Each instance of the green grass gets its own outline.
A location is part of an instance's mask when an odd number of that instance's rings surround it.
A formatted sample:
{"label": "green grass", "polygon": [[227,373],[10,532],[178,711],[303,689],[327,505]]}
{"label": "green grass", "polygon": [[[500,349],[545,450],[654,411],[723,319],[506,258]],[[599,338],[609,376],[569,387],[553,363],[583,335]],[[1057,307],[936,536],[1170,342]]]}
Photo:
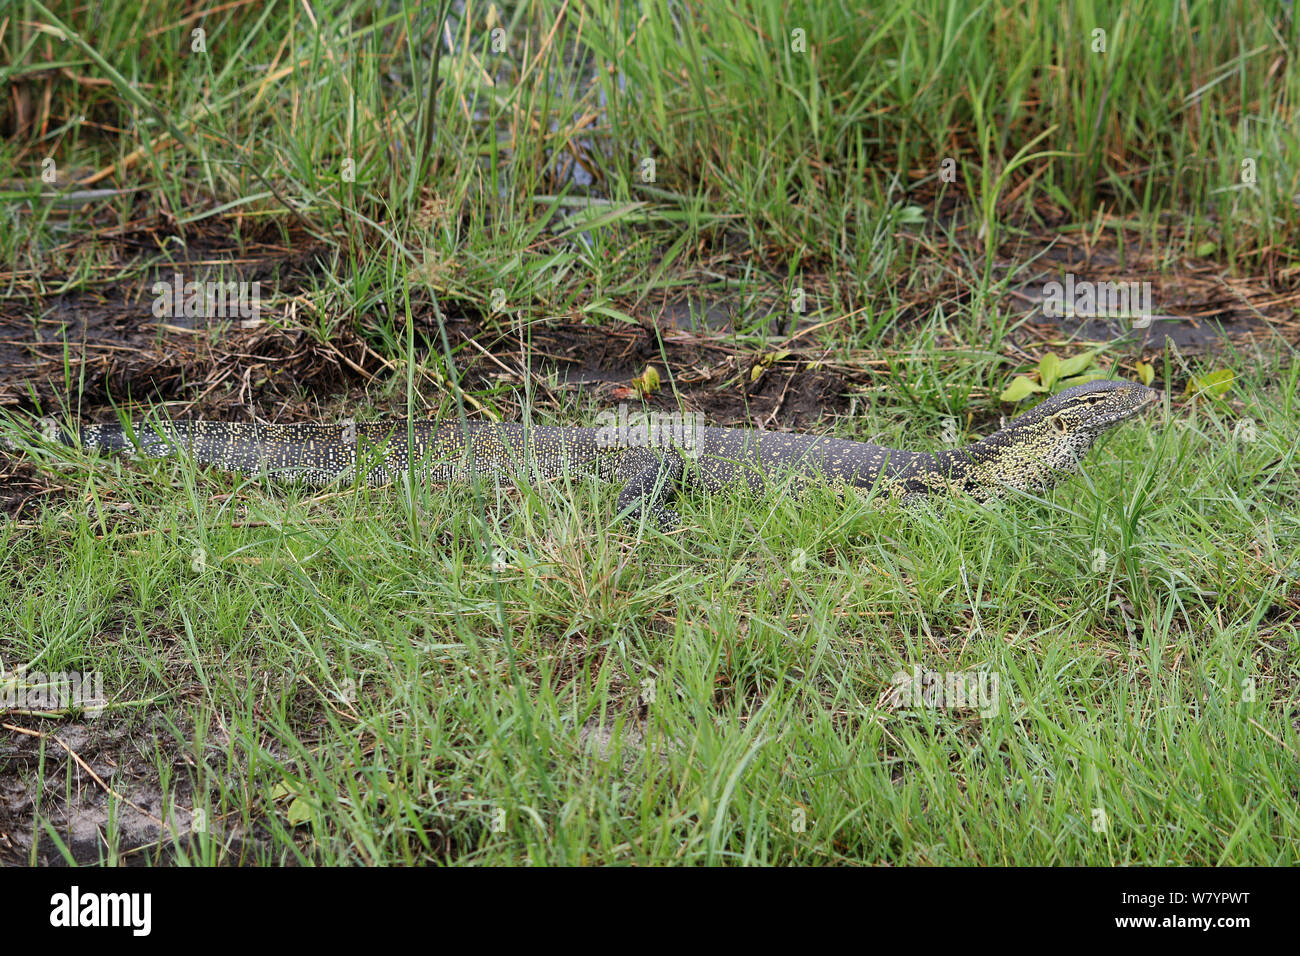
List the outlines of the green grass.
{"label": "green grass", "polygon": [[[172,252],[220,217],[237,240],[262,235],[321,239],[340,278],[386,270],[427,286],[448,306],[486,311],[494,299],[536,315],[628,316],[655,292],[686,288],[785,299],[804,273],[820,276],[827,316],[880,305],[883,287],[910,273],[905,224],[927,216],[914,203],[969,202],[959,239],[979,254],[970,280],[987,295],[992,242],[1021,223],[1089,224],[1100,211],[1134,217],[1152,254],[1176,259],[1207,243],[1233,267],[1292,264],[1297,240],[1300,144],[1291,116],[1300,88],[1292,58],[1297,28],[1271,3],[1205,0],[1173,9],[1159,1],[1018,6],[910,0],[862,13],[848,4],[747,2],[639,10],[634,4],[529,2],[504,9],[495,46],[487,5],[473,0],[448,25],[438,59],[439,93],[429,98],[437,15],[432,5],[318,4],[313,25],[299,4],[239,5],[206,18],[143,14],[131,4],[44,6],[24,0],[1,38],[10,56],[2,78],[32,98],[22,135],[0,142],[0,165],[15,170],[14,192],[37,190],[46,158],[65,176],[117,169],[105,182],[144,191],[148,206],[166,211]],[[94,255],[66,237],[90,226],[86,208],[67,213],[40,200],[5,204],[10,225],[0,246],[15,292],[46,292],[47,273],[87,267]],[[365,312],[394,290],[373,281],[340,282],[343,309]],[[78,278],[87,286],[139,276],[148,258],[105,265]],[[132,223],[140,197],[133,191],[92,207]],[[1165,229],[1170,211],[1187,216],[1175,235]],[[592,192],[572,171],[585,167],[599,187]],[[207,53],[191,52],[200,26]]]}
{"label": "green grass", "polygon": [[[0,595],[7,656],[51,670],[101,667],[114,702],[100,721],[129,721],[159,709],[177,729],[159,742],[157,774],[214,821],[263,833],[267,844],[230,852],[217,829],[167,853],[197,861],[667,863],[1294,863],[1297,653],[1293,582],[1300,567],[1295,396],[1245,386],[1256,440],[1243,442],[1221,409],[1200,405],[1122,429],[1093,456],[1090,470],[1048,497],[984,509],[969,500],[909,513],[831,495],[687,499],[684,530],[667,538],[614,525],[613,489],[588,482],[528,489],[358,490],[312,498],[220,481],[171,462],[122,475],[93,462],[63,467],[75,501],[47,510],[33,527],[0,530],[8,558]],[[889,705],[890,675],[912,669],[997,674],[996,712]],[[75,502],[113,498],[128,509],[98,513]],[[900,417],[868,421],[899,441]],[[193,760],[177,768],[174,747]]]}
{"label": "green grass", "polygon": [[[185,463],[110,463],[38,446],[29,455],[61,487],[33,516],[0,523],[0,670],[102,670],[111,706],[90,728],[126,770],[107,779],[110,824],[90,858],[228,863],[1293,864],[1299,860],[1296,810],[1299,364],[1290,345],[1275,342],[1221,359],[1241,376],[1225,401],[1182,398],[1181,383],[1212,365],[1169,351],[1153,357],[1171,397],[1157,414],[1119,430],[1090,455],[1087,471],[1043,499],[903,511],[825,492],[683,500],[684,530],[669,536],[614,523],[616,489],[584,481],[520,488],[281,490],[196,471]],[[1234,0],[1014,5],[907,0],[880,6],[747,0],[735,4],[467,3],[442,36],[433,4],[243,3],[198,20],[177,9],[16,1],[0,19],[5,135],[0,140],[0,302],[41,317],[65,294],[148,302],[151,282],[193,259],[237,260],[270,244],[313,249],[313,267],[265,290],[273,322],[301,322],[319,342],[355,333],[388,362],[361,405],[332,395],[303,396],[339,414],[475,405],[544,422],[591,422],[596,400],[554,402],[539,379],[457,388],[454,372],[472,352],[448,347],[438,320],[462,316],[529,349],[529,331],[562,319],[618,328],[685,293],[728,303],[742,317],[726,344],[750,360],[786,344],[755,318],[807,291],[807,318],[828,325],[800,340],[801,360],[873,369],[881,379],[818,429],[906,448],[937,448],[949,417],[963,440],[991,431],[997,391],[1030,360],[1006,341],[1017,321],[999,297],[1031,267],[1015,250],[1032,235],[1078,235],[1177,277],[1193,255],[1230,275],[1268,275],[1289,290],[1299,240],[1296,27],[1275,5]],[[58,805],[86,787],[54,737],[81,718],[3,717],[42,734],[40,765],[0,757],[0,771],[26,781],[51,765],[28,835],[60,841]],[[997,676],[996,714],[945,706],[894,707],[890,675],[912,669]],[[160,806],[202,810],[206,827],[142,846],[117,826],[127,800],[158,792]],[[128,191],[71,209],[40,193],[47,156],[62,174]],[[64,407],[77,414],[81,374],[69,359]],[[1127,376],[1135,354],[1115,348],[1104,361]],[[234,380],[208,400],[246,401]],[[201,25],[208,53],[190,50]]]}

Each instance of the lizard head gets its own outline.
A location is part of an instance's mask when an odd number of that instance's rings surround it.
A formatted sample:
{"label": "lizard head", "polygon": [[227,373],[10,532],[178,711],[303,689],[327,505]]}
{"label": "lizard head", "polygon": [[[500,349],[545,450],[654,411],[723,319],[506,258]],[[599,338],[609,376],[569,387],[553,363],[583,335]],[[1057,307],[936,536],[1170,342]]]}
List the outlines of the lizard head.
{"label": "lizard head", "polygon": [[1102,433],[1137,415],[1155,403],[1159,396],[1158,391],[1136,383],[1105,380],[1074,386],[1042,402],[993,435],[971,447],[968,452],[975,461],[985,483],[1040,490],[1052,487],[1063,473],[1076,470],[1080,461]]}

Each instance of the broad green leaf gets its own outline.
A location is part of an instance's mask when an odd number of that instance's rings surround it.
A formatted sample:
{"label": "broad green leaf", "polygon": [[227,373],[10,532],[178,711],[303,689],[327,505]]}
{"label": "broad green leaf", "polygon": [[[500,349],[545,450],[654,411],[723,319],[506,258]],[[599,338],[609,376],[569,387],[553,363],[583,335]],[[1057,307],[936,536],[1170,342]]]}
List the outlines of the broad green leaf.
{"label": "broad green leaf", "polygon": [[1150,386],[1154,379],[1155,371],[1153,366],[1139,359],[1135,363],[1135,367],[1140,379],[1144,385]]}
{"label": "broad green leaf", "polygon": [[308,822],[311,818],[312,814],[310,805],[303,797],[295,797],[291,802],[288,808],[287,814],[287,818],[290,824],[296,826]]}
{"label": "broad green leaf", "polygon": [[1185,394],[1189,396],[1204,395],[1215,398],[1220,398],[1227,394],[1235,382],[1235,372],[1227,369],[1220,369],[1190,379],[1187,385]]}
{"label": "broad green leaf", "polygon": [[1065,360],[1061,363],[1059,375],[1062,379],[1077,375],[1085,370],[1102,350],[1099,348],[1090,350]]}
{"label": "broad green leaf", "polygon": [[1062,364],[1059,356],[1052,352],[1048,352],[1040,360],[1038,367],[1041,382],[1044,387],[1049,389],[1060,378]]}
{"label": "broad green leaf", "polygon": [[1004,402],[1019,402],[1034,393],[1039,393],[1048,391],[1045,387],[1025,376],[1017,376],[1003,391],[1000,395],[1000,400]]}

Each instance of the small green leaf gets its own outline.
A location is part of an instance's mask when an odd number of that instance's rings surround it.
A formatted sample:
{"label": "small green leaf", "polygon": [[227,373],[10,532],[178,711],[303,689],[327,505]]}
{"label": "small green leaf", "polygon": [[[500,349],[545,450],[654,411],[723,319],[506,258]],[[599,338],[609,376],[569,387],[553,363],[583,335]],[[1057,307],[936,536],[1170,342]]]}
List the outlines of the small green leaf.
{"label": "small green leaf", "polygon": [[661,380],[658,370],[653,366],[647,366],[645,370],[641,376],[633,380],[633,385],[641,395],[646,396],[658,391],[661,385]]}
{"label": "small green leaf", "polygon": [[916,205],[909,205],[897,210],[896,214],[898,223],[913,225],[917,224],[925,223],[925,211],[924,207]]}
{"label": "small green leaf", "polygon": [[1141,381],[1145,385],[1150,386],[1154,379],[1155,371],[1153,366],[1139,359],[1135,363],[1135,368]]}
{"label": "small green leaf", "polygon": [[1000,395],[1000,400],[1004,402],[1019,402],[1034,393],[1039,393],[1048,391],[1045,387],[1025,376],[1017,376],[1003,391]]}
{"label": "small green leaf", "polygon": [[1194,252],[1197,257],[1206,257],[1210,256],[1216,252],[1218,248],[1217,243],[1212,240],[1204,240],[1195,246]]}
{"label": "small green leaf", "polygon": [[1232,388],[1235,382],[1235,371],[1224,369],[1210,372],[1190,379],[1187,385],[1185,394],[1189,396],[1200,395],[1206,395],[1213,398],[1221,398]]}
{"label": "small green leaf", "polygon": [[1102,350],[1100,348],[1090,350],[1065,360],[1061,364],[1059,376],[1064,379],[1077,375],[1086,369],[1092,364],[1093,360]]}
{"label": "small green leaf", "polygon": [[295,797],[291,802],[287,811],[287,819],[290,824],[296,826],[307,822],[311,819],[312,813],[311,808],[307,801],[302,797]]}
{"label": "small green leaf", "polygon": [[751,371],[751,381],[757,381],[764,371],[768,369],[776,363],[784,360],[792,354],[790,350],[782,350],[772,353],[767,353],[761,356],[756,364]]}
{"label": "small green leaf", "polygon": [[1049,389],[1061,377],[1061,359],[1054,352],[1048,352],[1039,361],[1038,368],[1041,382],[1044,387]]}

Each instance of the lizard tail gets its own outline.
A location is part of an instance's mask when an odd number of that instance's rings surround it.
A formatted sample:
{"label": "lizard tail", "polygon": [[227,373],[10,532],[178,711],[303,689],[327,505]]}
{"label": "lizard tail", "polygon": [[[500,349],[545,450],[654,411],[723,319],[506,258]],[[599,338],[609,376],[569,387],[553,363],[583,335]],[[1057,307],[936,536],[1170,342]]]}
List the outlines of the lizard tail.
{"label": "lizard tail", "polygon": [[[134,448],[126,430],[119,422],[109,424],[95,424],[82,427],[79,434],[79,444],[86,450],[102,453],[120,453]],[[78,444],[68,432],[62,431],[59,437],[65,444],[74,445]]]}
{"label": "lizard tail", "polygon": [[[50,444],[57,443],[75,447],[78,442],[76,434],[63,427],[55,417],[46,417],[36,421],[39,426],[38,432],[43,440]],[[16,451],[21,450],[23,446],[7,435],[0,433],[0,449],[8,451]],[[23,428],[29,435],[33,431],[29,428]],[[12,420],[8,422],[13,425]]]}

